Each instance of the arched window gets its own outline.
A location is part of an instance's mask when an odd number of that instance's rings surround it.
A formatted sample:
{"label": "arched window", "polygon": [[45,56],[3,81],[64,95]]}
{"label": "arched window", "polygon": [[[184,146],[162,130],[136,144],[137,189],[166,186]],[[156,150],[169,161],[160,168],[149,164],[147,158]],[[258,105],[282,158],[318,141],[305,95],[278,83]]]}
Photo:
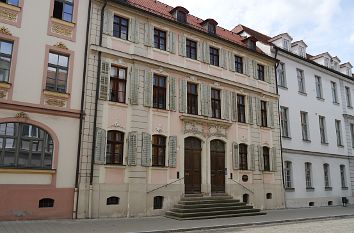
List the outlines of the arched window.
{"label": "arched window", "polygon": [[48,169],[52,168],[53,153],[54,147],[52,138],[46,131],[34,125],[22,123],[9,123],[0,123],[0,167],[19,168]]}
{"label": "arched window", "polygon": [[159,166],[164,167],[165,165],[165,160],[166,142],[166,137],[165,137],[161,135],[153,135],[152,138],[152,166]]}
{"label": "arched window", "polygon": [[107,136],[107,142],[106,159],[106,163],[109,164],[115,164],[122,165],[123,163],[123,158],[124,138],[124,133],[123,133],[119,131],[115,131],[111,130],[113,131],[108,131]]}
{"label": "arched window", "polygon": [[54,199],[48,198],[44,198],[40,200],[39,201],[39,208],[49,208],[54,207]]}
{"label": "arched window", "polygon": [[269,152],[269,148],[267,147],[263,147],[263,157],[264,167],[264,171],[270,171],[270,161]]}
{"label": "arched window", "polygon": [[240,144],[239,146],[240,166],[240,170],[248,170],[247,152],[247,145],[245,144]]}
{"label": "arched window", "polygon": [[120,198],[115,196],[110,196],[112,197],[107,198],[106,204],[109,205],[118,205],[119,203]]}

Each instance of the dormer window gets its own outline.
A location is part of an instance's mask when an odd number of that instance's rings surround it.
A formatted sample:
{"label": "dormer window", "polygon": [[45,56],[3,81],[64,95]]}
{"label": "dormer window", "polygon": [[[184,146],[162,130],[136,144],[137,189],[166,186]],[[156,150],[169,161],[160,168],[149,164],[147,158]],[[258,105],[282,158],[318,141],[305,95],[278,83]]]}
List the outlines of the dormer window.
{"label": "dormer window", "polygon": [[338,70],[338,63],[337,62],[333,62],[333,68],[334,70]]}
{"label": "dormer window", "polygon": [[179,6],[178,6],[174,8],[170,11],[170,12],[178,22],[183,23],[187,23],[187,16],[189,12],[188,10],[183,7]]}
{"label": "dormer window", "polygon": [[216,32],[216,26],[209,23],[208,26],[208,32],[212,34],[215,34]]}
{"label": "dormer window", "polygon": [[289,44],[290,44],[289,40],[285,39],[283,41],[283,48],[288,51],[289,51]]}
{"label": "dormer window", "polygon": [[247,46],[249,49],[256,50],[256,42],[250,39],[248,40],[247,41]]}
{"label": "dormer window", "polygon": [[299,50],[299,56],[304,57],[305,57],[305,51],[304,47],[301,47],[300,45]]}
{"label": "dormer window", "polygon": [[187,21],[187,15],[186,13],[179,10],[179,11],[176,12],[177,16],[177,21],[182,23],[186,23]]}
{"label": "dormer window", "polygon": [[329,59],[327,58],[325,58],[324,65],[327,67],[329,67]]}
{"label": "dormer window", "polygon": [[217,22],[215,20],[211,19],[206,19],[206,20],[201,23],[201,24],[205,29],[206,31],[207,29],[208,33],[212,34],[216,34],[216,30]]}
{"label": "dormer window", "polygon": [[347,74],[348,76],[352,76],[352,73],[351,68],[347,68]]}

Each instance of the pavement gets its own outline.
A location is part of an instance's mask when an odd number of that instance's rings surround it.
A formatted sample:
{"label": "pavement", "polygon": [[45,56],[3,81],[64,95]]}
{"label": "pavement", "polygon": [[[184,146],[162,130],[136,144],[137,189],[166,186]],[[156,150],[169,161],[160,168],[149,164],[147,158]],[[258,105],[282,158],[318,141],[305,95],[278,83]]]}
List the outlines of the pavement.
{"label": "pavement", "polygon": [[132,218],[96,219],[70,220],[56,220],[26,221],[0,222],[0,233],[128,233],[135,232],[144,233],[180,232],[184,232],[192,230],[201,230],[224,229],[237,227],[260,226],[296,222],[337,219],[354,218],[354,206],[346,207],[328,207],[293,209],[269,210],[266,215],[231,218],[198,220],[186,220],[182,221],[166,218],[162,216],[156,217]]}

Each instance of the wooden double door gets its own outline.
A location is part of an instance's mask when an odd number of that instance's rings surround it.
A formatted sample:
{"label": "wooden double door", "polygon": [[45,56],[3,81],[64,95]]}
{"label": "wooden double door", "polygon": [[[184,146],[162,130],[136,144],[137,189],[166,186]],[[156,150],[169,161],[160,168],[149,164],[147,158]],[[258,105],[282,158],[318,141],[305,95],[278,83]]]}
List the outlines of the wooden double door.
{"label": "wooden double door", "polygon": [[[184,142],[185,148],[184,168],[184,172],[185,194],[192,194],[201,193],[201,153],[202,151],[201,146],[201,142],[199,139],[192,137],[187,137]],[[211,193],[225,193],[225,145],[223,141],[217,140],[213,140],[210,144],[210,150],[211,186]]]}

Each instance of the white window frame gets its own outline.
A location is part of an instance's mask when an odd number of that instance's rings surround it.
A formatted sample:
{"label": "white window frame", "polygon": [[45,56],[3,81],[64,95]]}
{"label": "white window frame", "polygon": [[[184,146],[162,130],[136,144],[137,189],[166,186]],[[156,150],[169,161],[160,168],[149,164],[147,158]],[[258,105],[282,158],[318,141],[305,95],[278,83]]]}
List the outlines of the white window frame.
{"label": "white window frame", "polygon": [[327,188],[331,187],[330,171],[330,165],[328,163],[324,163],[326,164],[323,164],[324,176],[324,182],[325,188]]}
{"label": "white window frame", "polygon": [[285,73],[286,71],[285,67],[285,63],[280,63],[278,67],[278,86],[282,87],[287,88],[287,82]]}
{"label": "white window frame", "polygon": [[315,76],[316,92],[316,94],[317,98],[322,99],[323,99],[323,95],[322,82],[322,78],[320,76],[316,75]]}
{"label": "white window frame", "polygon": [[337,142],[337,146],[343,146],[342,134],[341,125],[341,121],[339,120],[335,120],[335,126],[336,134]]}
{"label": "white window frame", "polygon": [[337,87],[337,83],[332,81],[331,82],[331,87],[332,95],[332,99],[334,104],[338,104],[338,98]]}
{"label": "white window frame", "polygon": [[340,171],[341,187],[343,188],[347,188],[346,172],[346,166],[342,164],[341,166],[340,164]]}
{"label": "white window frame", "polygon": [[290,136],[289,116],[289,111],[288,107],[281,106],[280,108],[281,124],[281,128],[282,136],[285,137],[289,138]]}
{"label": "white window frame", "polygon": [[312,164],[309,162],[305,162],[305,179],[306,189],[311,189],[313,188],[312,171]]}
{"label": "white window frame", "polygon": [[309,141],[310,139],[309,130],[308,113],[304,111],[301,111],[300,114],[302,134],[302,139],[305,141]]}
{"label": "white window frame", "polygon": [[306,88],[305,84],[304,71],[300,69],[297,69],[298,86],[298,89],[299,93],[306,94]]}
{"label": "white window frame", "polygon": [[285,161],[284,164],[285,162],[284,169],[284,178],[285,188],[288,189],[292,189],[293,187],[293,181],[292,166],[292,162],[290,161]]}
{"label": "white window frame", "polygon": [[352,108],[352,104],[351,93],[350,89],[347,85],[345,88],[346,94],[347,106],[348,108]]}
{"label": "white window frame", "polygon": [[319,121],[320,135],[321,143],[323,144],[327,144],[326,128],[325,117],[323,116],[319,116]]}

